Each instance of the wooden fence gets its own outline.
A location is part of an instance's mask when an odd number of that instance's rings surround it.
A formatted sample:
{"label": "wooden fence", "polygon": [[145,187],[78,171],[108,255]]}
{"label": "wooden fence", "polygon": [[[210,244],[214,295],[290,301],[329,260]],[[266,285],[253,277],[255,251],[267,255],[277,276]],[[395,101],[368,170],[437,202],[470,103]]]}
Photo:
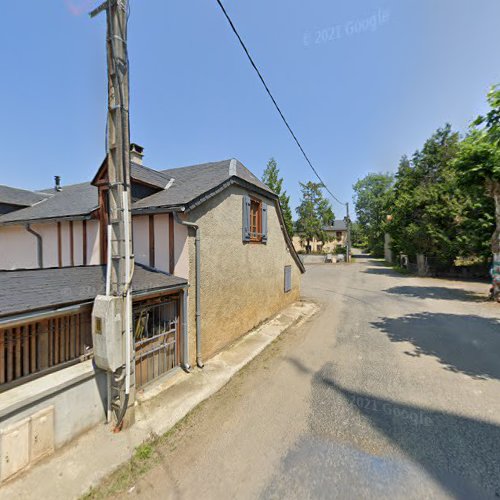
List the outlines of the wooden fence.
{"label": "wooden fence", "polygon": [[68,314],[37,320],[10,328],[0,328],[0,392],[21,383],[76,362],[90,356],[92,351],[91,320],[91,307]]}

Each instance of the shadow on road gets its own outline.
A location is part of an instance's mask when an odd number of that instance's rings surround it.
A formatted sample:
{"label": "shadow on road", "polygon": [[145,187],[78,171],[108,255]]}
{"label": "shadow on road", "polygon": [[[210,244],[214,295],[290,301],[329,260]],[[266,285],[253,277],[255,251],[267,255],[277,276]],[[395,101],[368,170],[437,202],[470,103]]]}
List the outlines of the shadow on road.
{"label": "shadow on road", "polygon": [[368,420],[371,426],[382,432],[412,460],[422,465],[428,473],[456,498],[479,498],[500,497],[500,427],[489,423],[441,411],[430,411],[423,408],[376,397],[369,394],[349,390],[339,385],[330,377],[325,377],[318,373],[318,382],[343,397],[353,409]]}
{"label": "shadow on road", "polygon": [[429,298],[434,299],[483,302],[487,298],[480,295],[466,290],[453,288],[433,286],[434,287],[416,286],[397,286],[384,290],[384,292],[392,294],[403,295],[408,297],[425,299]]}
{"label": "shadow on road", "polygon": [[395,277],[402,279],[408,277],[407,275],[399,273],[390,267],[388,265],[385,261],[373,259],[371,259],[367,261],[367,264],[372,267],[368,267],[361,272],[365,273]]}
{"label": "shadow on road", "polygon": [[397,318],[386,318],[370,324],[386,334],[392,342],[410,342],[415,348],[414,352],[406,352],[407,355],[418,357],[424,355],[435,356],[442,365],[448,370],[465,374],[478,379],[500,379],[500,364],[498,354],[500,350],[500,322],[492,318],[488,318],[472,315],[460,315],[440,313],[429,313],[425,312],[412,314]]}
{"label": "shadow on road", "polygon": [[[315,373],[296,358],[286,358],[301,373],[314,373],[312,393],[312,413],[310,417],[310,427],[313,435],[345,443],[370,453],[379,433],[383,434],[412,462],[418,464],[455,498],[465,499],[494,498],[500,496],[500,426],[448,412],[431,410],[417,406],[371,395],[366,392],[351,390],[338,383],[333,376],[335,369],[333,363],[328,363]],[[377,456],[382,459],[393,460],[392,455],[386,456],[378,450]],[[375,431],[372,436],[366,426],[367,422]]]}

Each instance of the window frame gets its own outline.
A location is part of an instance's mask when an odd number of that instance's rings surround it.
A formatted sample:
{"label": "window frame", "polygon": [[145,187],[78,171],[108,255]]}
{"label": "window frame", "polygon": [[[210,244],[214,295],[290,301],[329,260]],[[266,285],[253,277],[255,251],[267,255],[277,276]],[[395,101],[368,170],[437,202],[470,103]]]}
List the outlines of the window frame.
{"label": "window frame", "polygon": [[[262,215],[263,208],[263,204],[262,200],[252,196],[250,196],[249,219],[249,228],[250,236],[249,243],[262,243],[263,239],[263,229],[262,225],[263,213]],[[255,226],[253,224],[254,212],[255,214]],[[255,205],[258,205],[255,212]],[[255,227],[255,231],[253,231],[254,227]]]}

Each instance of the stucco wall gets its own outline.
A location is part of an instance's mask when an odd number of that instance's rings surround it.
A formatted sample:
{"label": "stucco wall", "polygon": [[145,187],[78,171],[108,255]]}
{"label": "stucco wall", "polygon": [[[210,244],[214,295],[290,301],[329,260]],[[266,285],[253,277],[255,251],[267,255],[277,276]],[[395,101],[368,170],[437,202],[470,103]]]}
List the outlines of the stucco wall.
{"label": "stucco wall", "polygon": [[[0,395],[0,431],[33,414],[50,406],[54,406],[54,442],[55,448],[59,448],[83,432],[104,421],[106,417],[106,401],[107,395],[106,374],[93,366],[93,362],[90,360],[58,371],[9,390]],[[11,412],[8,408],[14,408]]]}
{"label": "stucco wall", "polygon": [[37,266],[36,240],[35,236],[27,232],[25,228],[21,226],[7,226],[0,228],[0,269],[7,270],[19,268],[32,268]]}
{"label": "stucco wall", "polygon": [[149,220],[148,216],[141,216],[137,217],[133,217],[132,221],[133,233],[133,249],[135,260],[137,263],[149,266]]}
{"label": "stucco wall", "polygon": [[[268,205],[268,244],[243,243],[242,238],[242,210],[243,196],[249,192],[237,186],[232,186],[188,214],[188,219],[199,224],[201,235],[201,292],[202,348],[203,357],[207,359],[266,319],[277,313],[283,307],[299,298],[301,273],[286,244],[273,201],[263,199]],[[190,280],[189,303],[189,330],[191,363],[195,361],[195,264],[194,233],[191,229],[189,241]],[[287,264],[292,266],[292,291],[284,293],[284,268]]]}
{"label": "stucco wall", "polygon": [[155,246],[155,267],[160,270],[165,272],[169,272],[169,214],[160,214],[154,216]]}

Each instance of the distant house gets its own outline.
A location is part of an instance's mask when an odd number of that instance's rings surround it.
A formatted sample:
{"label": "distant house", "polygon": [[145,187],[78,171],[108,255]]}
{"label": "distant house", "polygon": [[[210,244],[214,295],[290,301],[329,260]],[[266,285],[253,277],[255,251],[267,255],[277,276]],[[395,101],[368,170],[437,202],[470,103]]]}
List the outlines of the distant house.
{"label": "distant house", "polygon": [[[199,365],[288,304],[298,299],[300,294],[300,278],[304,268],[286,231],[277,196],[236,159],[159,171],[142,165],[142,148],[133,144],[131,172],[133,247],[136,265],[132,283],[134,332],[136,343],[136,390],[174,369]],[[31,417],[35,411],[51,407],[55,424],[54,446],[58,447],[83,430],[103,420],[105,412],[105,375],[92,367],[91,308],[95,295],[105,293],[105,267],[107,252],[107,163],[105,159],[91,182],[51,188],[36,193],[0,186],[0,207],[4,207],[0,220],[0,409],[3,427]],[[82,400],[86,402],[83,413],[77,411]],[[67,406],[75,404],[75,411],[68,414]]]}
{"label": "distant house", "polygon": [[345,220],[335,220],[329,225],[323,227],[323,230],[329,235],[329,241],[324,242],[313,239],[308,246],[307,241],[303,240],[297,234],[293,238],[293,244],[296,251],[302,253],[324,253],[333,252],[337,246],[345,246],[347,242],[347,226]]}

